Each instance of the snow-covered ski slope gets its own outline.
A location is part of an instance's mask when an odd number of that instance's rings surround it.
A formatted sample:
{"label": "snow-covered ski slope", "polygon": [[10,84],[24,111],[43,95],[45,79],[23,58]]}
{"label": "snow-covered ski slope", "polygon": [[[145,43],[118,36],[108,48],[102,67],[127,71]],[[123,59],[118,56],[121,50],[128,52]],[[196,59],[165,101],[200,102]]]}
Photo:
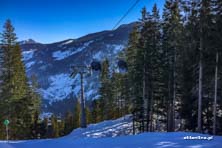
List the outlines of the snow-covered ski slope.
{"label": "snow-covered ski slope", "polygon": [[[89,125],[87,129],[79,129],[81,128],[75,130],[70,134],[66,136],[60,138],[54,139],[36,140],[16,141],[11,141],[8,143],[5,141],[0,141],[0,148],[222,148],[222,136],[215,136],[213,137],[209,135],[205,135],[196,133],[176,132],[168,133],[145,133],[136,135],[132,135],[132,124],[131,120],[128,115],[124,117],[114,120],[105,121],[97,124],[93,124]],[[210,138],[207,140],[184,140],[188,136],[189,139],[191,135],[194,138]]]}

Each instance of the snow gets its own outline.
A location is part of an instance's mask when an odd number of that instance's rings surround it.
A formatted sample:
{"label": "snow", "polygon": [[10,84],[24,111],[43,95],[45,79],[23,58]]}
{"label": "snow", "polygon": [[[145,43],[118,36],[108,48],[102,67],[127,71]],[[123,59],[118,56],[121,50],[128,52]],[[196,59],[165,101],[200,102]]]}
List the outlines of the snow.
{"label": "snow", "polygon": [[70,39],[72,40],[69,40],[61,44],[64,45],[69,44],[73,42],[75,40]]}
{"label": "snow", "polygon": [[63,74],[65,73],[54,75],[49,77],[50,86],[46,89],[40,89],[40,93],[44,96],[42,97],[51,101],[61,100],[67,98],[67,97],[70,93],[72,90],[72,85],[74,80],[72,78],[71,79],[69,74]]}
{"label": "snow", "polygon": [[90,41],[89,41],[83,44],[85,45],[82,46],[86,47],[93,43],[95,41],[92,40]]}
{"label": "snow", "polygon": [[[115,120],[104,121],[97,124],[91,124],[85,129],[78,128],[68,135],[60,138],[52,139],[31,140],[15,141],[9,141],[9,144],[5,141],[0,141],[0,148],[42,148],[40,147],[47,148],[59,148],[63,147],[68,148],[125,148],[221,148],[222,140],[222,136],[214,136],[201,134],[197,133],[181,132],[157,132],[145,133],[136,135],[132,135],[132,123],[129,115]],[[198,140],[197,141],[198,137],[205,137],[209,139],[203,140]],[[187,137],[193,137],[197,140],[188,140]]]}
{"label": "snow", "polygon": [[57,51],[52,53],[54,54],[52,55],[55,59],[56,60],[61,60],[71,55],[71,52],[69,51]]}
{"label": "snow", "polygon": [[74,90],[75,95],[79,95],[77,94],[79,93],[81,89],[80,85],[79,85],[75,87]]}
{"label": "snow", "polygon": [[91,99],[94,100],[95,100],[100,98],[102,96],[100,95],[96,95],[96,96]]}
{"label": "snow", "polygon": [[[85,43],[80,47],[76,48],[69,48],[68,50],[62,51],[58,50],[60,51],[56,51],[52,53],[52,57],[56,59],[54,60],[62,60],[70,56],[80,52],[86,48],[92,43],[95,41],[89,41]],[[63,46],[65,44],[71,43],[70,42],[74,40],[70,40],[64,43],[63,42]]]}
{"label": "snow", "polygon": [[42,119],[46,118],[49,118],[54,114],[50,112],[44,112],[40,114],[40,119],[44,120]]}
{"label": "snow", "polygon": [[92,89],[90,90],[89,90],[85,93],[86,97],[87,98],[88,98],[93,95],[96,90]]}
{"label": "snow", "polygon": [[23,60],[24,62],[25,60],[25,62],[33,58],[34,52],[37,50],[34,49],[32,49],[28,51],[24,51],[22,52]]}
{"label": "snow", "polygon": [[97,52],[97,53],[93,55],[93,59],[102,59],[102,58],[104,55],[102,51],[101,51]]}
{"label": "snow", "polygon": [[36,63],[33,61],[26,63],[25,64],[26,69],[28,69]]}
{"label": "snow", "polygon": [[22,54],[23,59],[22,60],[24,61],[26,69],[29,70],[31,67],[32,66],[36,63],[35,61],[31,61],[31,59],[32,59],[34,54],[36,50],[37,49],[31,49],[27,51],[23,51]]}
{"label": "snow", "polygon": [[124,45],[118,44],[107,44],[105,49],[108,51],[104,52],[103,50],[99,50],[98,52],[93,55],[94,60],[95,59],[99,59],[97,60],[101,59],[105,59],[103,58],[107,57],[105,58],[109,57],[113,58],[113,56],[118,54],[118,53],[124,49]]}
{"label": "snow", "polygon": [[[44,99],[49,100],[49,103],[55,102],[56,101],[65,99],[69,97],[70,94],[71,96],[71,91],[77,98],[80,94],[81,89],[80,80],[80,75],[78,74],[77,73],[73,79],[72,77],[71,79],[70,74],[64,73],[60,73],[62,74],[57,74],[49,77],[48,82],[49,82],[49,86],[46,88],[45,89],[41,88],[39,90],[40,93]],[[85,93],[85,97],[86,99],[90,99],[93,95],[97,93],[97,89],[85,87],[88,85],[87,81],[84,81]]]}
{"label": "snow", "polygon": [[119,45],[115,44],[110,46],[113,48],[114,48],[113,53],[116,54],[117,54],[124,49],[124,46],[123,45]]}

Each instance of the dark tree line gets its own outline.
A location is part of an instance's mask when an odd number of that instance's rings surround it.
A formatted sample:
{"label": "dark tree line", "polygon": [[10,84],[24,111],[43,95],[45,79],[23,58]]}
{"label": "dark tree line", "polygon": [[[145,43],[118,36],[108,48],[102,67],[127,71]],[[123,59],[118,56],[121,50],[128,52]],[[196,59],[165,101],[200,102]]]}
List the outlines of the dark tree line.
{"label": "dark tree line", "polygon": [[133,106],[133,111],[135,115],[136,122],[139,122],[139,130],[154,131],[158,131],[162,130],[171,131],[181,130],[211,133],[221,133],[221,124],[220,126],[221,116],[219,113],[221,110],[221,100],[217,100],[222,97],[220,92],[221,88],[221,13],[221,2],[216,0],[188,1],[166,0],[163,11],[162,19],[160,18],[158,10],[155,4],[151,13],[147,12],[145,8],[142,11],[142,18],[139,23],[135,26],[134,30],[131,34],[128,46],[125,52],[126,56],[126,60],[129,66],[128,76],[131,83],[131,99],[135,102]]}
{"label": "dark tree line", "polygon": [[[130,36],[128,45],[120,57],[127,62],[128,70],[126,73],[109,72],[108,61],[104,61],[102,65],[101,82],[100,93],[102,97],[98,100],[94,101],[94,106],[97,106],[98,121],[115,118],[128,113],[133,113],[135,132],[152,131],[195,131],[203,133],[218,134],[222,134],[222,120],[221,109],[222,74],[221,67],[222,63],[221,56],[222,48],[221,41],[222,2],[219,0],[166,0],[161,18],[158,8],[155,4],[151,12],[147,12],[146,8],[141,9],[142,15],[140,20],[136,23]],[[117,106],[121,102],[123,102],[121,107]]]}

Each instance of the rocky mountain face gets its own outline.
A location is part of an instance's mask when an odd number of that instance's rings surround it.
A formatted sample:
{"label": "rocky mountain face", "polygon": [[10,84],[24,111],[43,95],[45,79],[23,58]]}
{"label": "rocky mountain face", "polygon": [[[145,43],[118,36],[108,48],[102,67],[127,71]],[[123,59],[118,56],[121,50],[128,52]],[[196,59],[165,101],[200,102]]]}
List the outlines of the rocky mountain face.
{"label": "rocky mountain face", "polygon": [[[23,59],[25,64],[28,77],[35,75],[37,78],[39,84],[39,88],[38,90],[42,98],[42,113],[49,113],[63,114],[69,110],[71,111],[73,110],[73,106],[77,98],[79,98],[80,86],[80,77],[77,73],[73,78],[69,77],[72,71],[71,68],[72,65],[89,65],[94,60],[102,61],[106,58],[109,60],[112,67],[115,68],[119,52],[123,50],[127,43],[129,34],[134,24],[129,24],[127,25],[123,25],[115,30],[109,31],[104,31],[87,35],[83,37],[76,39],[70,39],[50,44],[44,44],[38,43],[33,40],[26,41],[20,42],[23,53]],[[99,80],[99,72],[94,72],[90,75],[86,75],[84,83],[85,89],[85,97],[87,101],[98,98],[99,96],[98,89],[100,85]]]}

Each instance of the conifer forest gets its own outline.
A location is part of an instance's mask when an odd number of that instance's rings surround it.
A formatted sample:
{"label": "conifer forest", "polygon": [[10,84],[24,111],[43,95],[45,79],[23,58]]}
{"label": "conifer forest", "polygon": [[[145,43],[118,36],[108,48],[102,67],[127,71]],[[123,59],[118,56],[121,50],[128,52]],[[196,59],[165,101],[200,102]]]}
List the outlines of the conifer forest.
{"label": "conifer forest", "polygon": [[[23,45],[19,42],[13,20],[7,19],[3,25],[0,37],[0,140],[20,140],[35,139],[56,138],[68,135],[75,129],[82,127],[85,128],[90,124],[96,124],[103,121],[112,120],[127,116],[131,119],[132,123],[130,127],[132,135],[150,132],[159,132],[163,133],[168,132],[191,132],[216,136],[222,136],[222,0],[165,0],[162,8],[159,8],[157,4],[153,4],[152,10],[145,6],[140,10],[140,18],[131,23],[129,35],[123,49],[118,52],[116,65],[108,55],[104,54],[104,57],[93,61],[87,67],[87,72],[90,71],[91,75],[82,71],[78,73],[73,72],[73,76],[79,75],[78,79],[81,79],[81,83],[71,84],[79,87],[79,93],[76,98],[69,95],[73,103],[66,103],[61,109],[65,110],[65,114],[53,114],[49,117],[41,118],[42,110],[44,106],[43,96],[40,90],[43,85],[37,73],[28,74],[26,64],[23,59]],[[85,83],[84,80],[92,75],[96,75],[99,81],[94,85],[98,86],[98,94],[96,99],[87,99],[88,95],[89,82]],[[68,66],[76,63],[66,62]],[[71,104],[71,109],[64,107]],[[6,119],[10,122],[7,126],[5,122]],[[95,38],[99,38],[99,35],[94,34]],[[58,63],[58,68],[64,69]],[[88,45],[84,43],[84,46],[90,46],[93,42]],[[92,94],[97,92],[91,89]],[[35,48],[41,45],[36,44]],[[124,29],[121,33],[125,34]],[[42,75],[41,80],[45,77]],[[121,27],[114,31],[118,31]],[[89,52],[97,52],[93,50]],[[71,89],[73,93],[75,89]]]}

